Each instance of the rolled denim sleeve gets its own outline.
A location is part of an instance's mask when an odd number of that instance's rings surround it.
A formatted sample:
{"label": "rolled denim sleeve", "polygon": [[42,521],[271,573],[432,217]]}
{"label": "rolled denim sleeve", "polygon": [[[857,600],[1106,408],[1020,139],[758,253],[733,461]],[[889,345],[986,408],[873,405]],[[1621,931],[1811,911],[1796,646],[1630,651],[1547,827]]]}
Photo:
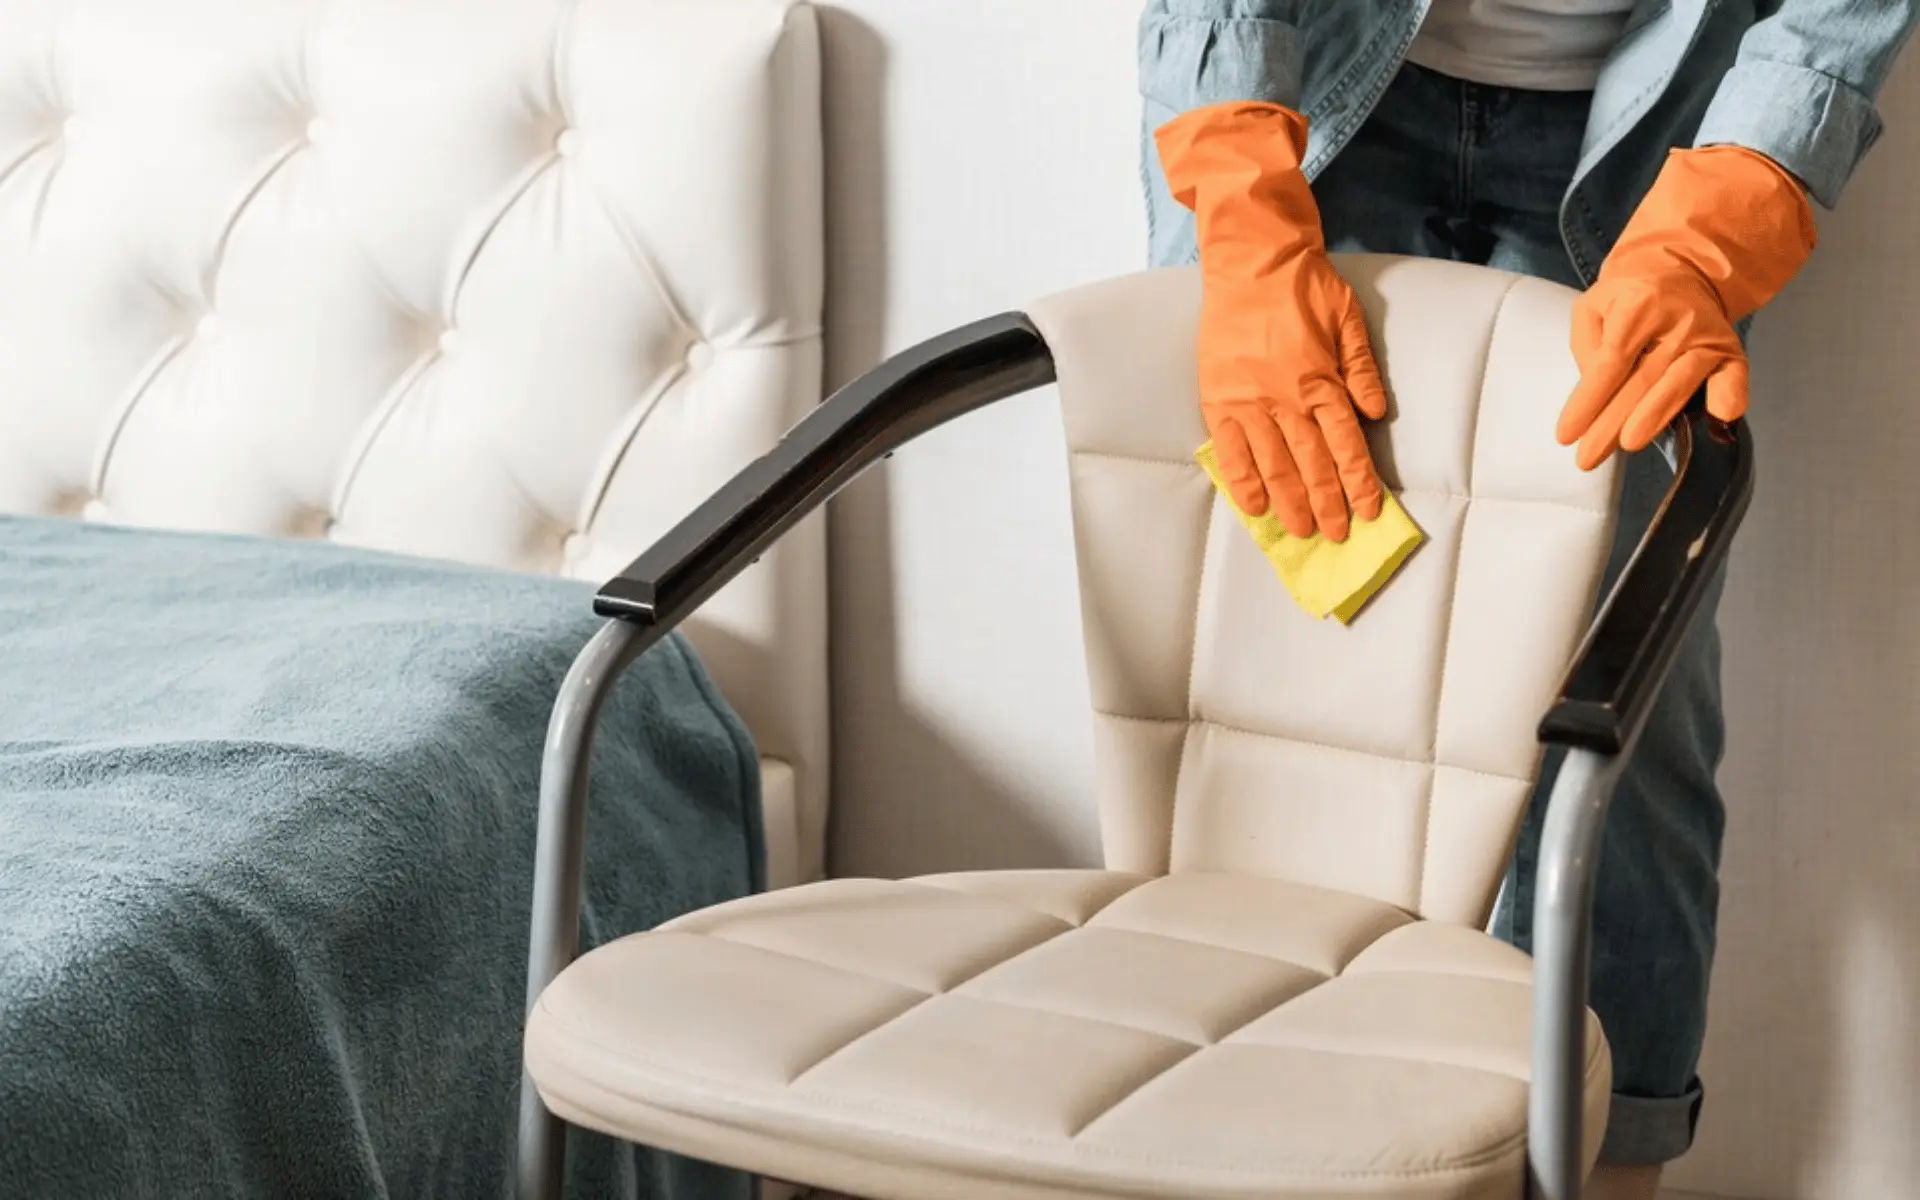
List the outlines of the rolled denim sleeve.
{"label": "rolled denim sleeve", "polygon": [[1818,203],[1833,208],[1850,177],[1882,131],[1875,98],[1915,23],[1916,0],[1775,0],[1762,6],[1765,15],[1743,36],[1735,63],[1718,87],[1695,138],[1695,145],[1736,144],[1764,153],[1799,178]]}
{"label": "rolled denim sleeve", "polygon": [[1156,127],[1191,109],[1237,100],[1257,100],[1299,108],[1304,70],[1304,40],[1298,18],[1301,10],[1316,0],[1147,0],[1138,27],[1138,86],[1143,101],[1140,158],[1142,182],[1146,197],[1151,263],[1159,267],[1194,262],[1197,254],[1191,214],[1171,199],[1160,166],[1151,134]]}
{"label": "rolled denim sleeve", "polygon": [[1296,15],[1302,0],[1148,0],[1139,25],[1139,84],[1142,95],[1175,113],[1226,101],[1259,100],[1297,108],[1300,102],[1304,65],[1304,41]]}

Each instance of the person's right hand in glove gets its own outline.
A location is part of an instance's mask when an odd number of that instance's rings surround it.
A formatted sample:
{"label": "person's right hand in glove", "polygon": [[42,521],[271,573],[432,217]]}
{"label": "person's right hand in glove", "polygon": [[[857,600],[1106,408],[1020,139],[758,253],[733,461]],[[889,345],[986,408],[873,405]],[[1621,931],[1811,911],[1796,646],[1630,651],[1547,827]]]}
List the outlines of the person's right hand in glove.
{"label": "person's right hand in glove", "polygon": [[1290,535],[1306,538],[1318,530],[1337,543],[1347,539],[1352,514],[1371,521],[1380,511],[1384,494],[1355,410],[1377,420],[1386,416],[1387,395],[1371,350],[1361,305],[1327,258],[1316,204],[1301,168],[1307,137],[1307,119],[1290,109],[1264,102],[1231,102],[1192,110],[1155,130],[1156,148],[1173,198],[1194,213],[1204,294],[1198,341],[1200,402],[1219,467],[1236,506],[1251,517],[1272,509]]}

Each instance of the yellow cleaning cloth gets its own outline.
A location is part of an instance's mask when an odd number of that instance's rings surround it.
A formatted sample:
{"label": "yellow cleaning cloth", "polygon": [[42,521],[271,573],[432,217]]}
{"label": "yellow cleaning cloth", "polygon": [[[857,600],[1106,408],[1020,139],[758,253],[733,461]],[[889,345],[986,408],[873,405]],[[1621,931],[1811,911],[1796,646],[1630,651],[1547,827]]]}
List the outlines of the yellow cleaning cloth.
{"label": "yellow cleaning cloth", "polygon": [[1271,510],[1257,517],[1248,517],[1236,507],[1226,489],[1209,440],[1194,453],[1222,497],[1240,519],[1297,603],[1317,619],[1332,615],[1345,625],[1380,588],[1424,538],[1389,489],[1385,491],[1381,515],[1372,521],[1353,518],[1347,541],[1335,544],[1318,533],[1303,539],[1289,535]]}

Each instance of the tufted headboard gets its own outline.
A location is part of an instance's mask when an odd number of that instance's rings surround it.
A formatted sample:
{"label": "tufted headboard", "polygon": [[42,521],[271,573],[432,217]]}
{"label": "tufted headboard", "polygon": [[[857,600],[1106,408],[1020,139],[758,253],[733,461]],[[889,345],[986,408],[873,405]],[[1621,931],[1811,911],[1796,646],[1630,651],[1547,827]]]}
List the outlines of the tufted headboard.
{"label": "tufted headboard", "polygon": [[[821,381],[822,221],[817,35],[811,9],[783,0],[19,0],[0,9],[0,510],[131,524],[308,537],[589,579],[610,575],[818,402]],[[818,872],[827,794],[825,533],[816,519],[718,597],[687,630],[759,742],[768,789],[771,872],[776,880]]]}

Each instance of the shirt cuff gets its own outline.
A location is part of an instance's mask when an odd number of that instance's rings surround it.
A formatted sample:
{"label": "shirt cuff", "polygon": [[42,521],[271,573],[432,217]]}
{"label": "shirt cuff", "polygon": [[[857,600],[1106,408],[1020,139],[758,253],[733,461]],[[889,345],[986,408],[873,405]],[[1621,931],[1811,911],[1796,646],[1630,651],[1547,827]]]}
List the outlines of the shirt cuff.
{"label": "shirt cuff", "polygon": [[1819,204],[1833,209],[1850,176],[1882,132],[1882,121],[1871,99],[1834,76],[1809,68],[1767,60],[1745,60],[1738,63],[1723,77],[1693,142],[1696,147],[1731,143],[1765,154],[1801,181]]}

